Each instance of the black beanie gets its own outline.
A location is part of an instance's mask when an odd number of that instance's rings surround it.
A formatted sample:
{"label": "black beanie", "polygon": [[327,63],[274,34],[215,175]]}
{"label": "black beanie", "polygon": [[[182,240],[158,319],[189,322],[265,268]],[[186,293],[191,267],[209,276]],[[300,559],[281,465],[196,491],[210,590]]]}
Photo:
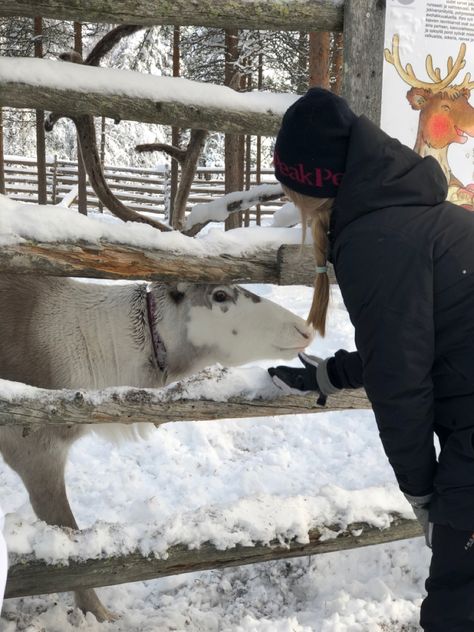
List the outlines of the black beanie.
{"label": "black beanie", "polygon": [[348,141],[352,125],[357,118],[344,99],[322,88],[311,88],[286,111],[276,140],[274,157],[275,178],[290,189],[312,197],[335,197],[345,169]]}

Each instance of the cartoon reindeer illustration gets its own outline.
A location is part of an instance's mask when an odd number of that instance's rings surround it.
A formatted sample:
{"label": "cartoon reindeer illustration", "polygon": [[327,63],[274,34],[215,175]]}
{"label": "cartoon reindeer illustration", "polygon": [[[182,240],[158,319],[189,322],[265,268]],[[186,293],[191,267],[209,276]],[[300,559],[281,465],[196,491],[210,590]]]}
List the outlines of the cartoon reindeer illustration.
{"label": "cartoon reindeer illustration", "polygon": [[411,87],[406,96],[412,108],[420,112],[417,136],[414,150],[422,156],[431,155],[439,161],[449,183],[448,200],[474,211],[474,184],[465,185],[454,175],[449,165],[448,154],[449,146],[455,143],[460,144],[466,143],[469,136],[474,136],[474,107],[468,102],[474,84],[468,71],[460,84],[454,85],[453,82],[465,65],[466,44],[462,43],[455,63],[450,56],[447,62],[447,74],[442,78],[440,68],[434,68],[431,55],[427,55],[425,65],[427,73],[431,81],[423,81],[416,78],[412,66],[408,62],[404,68],[400,60],[399,35],[394,35],[392,41],[392,51],[385,49],[384,53],[386,61],[393,65],[402,79]]}

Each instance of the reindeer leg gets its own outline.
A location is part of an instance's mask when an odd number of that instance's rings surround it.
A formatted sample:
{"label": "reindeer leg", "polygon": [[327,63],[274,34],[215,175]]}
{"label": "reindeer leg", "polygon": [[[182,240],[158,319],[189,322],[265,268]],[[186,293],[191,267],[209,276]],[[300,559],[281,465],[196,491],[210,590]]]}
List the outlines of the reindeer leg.
{"label": "reindeer leg", "polygon": [[[28,492],[32,506],[38,518],[49,524],[79,529],[68,501],[65,484],[65,465],[70,446],[82,431],[70,430],[54,430],[48,429],[36,431],[24,437],[19,428],[5,428],[0,435],[0,446],[5,462],[19,474]],[[91,612],[100,621],[113,621],[118,617],[106,609],[93,589],[82,589],[75,592],[76,605],[84,612]]]}
{"label": "reindeer leg", "polygon": [[91,612],[96,617],[97,621],[102,622],[107,621],[111,622],[116,620],[120,617],[106,608],[99,599],[94,589],[83,589],[75,591],[75,602],[77,607],[80,608],[83,613]]}

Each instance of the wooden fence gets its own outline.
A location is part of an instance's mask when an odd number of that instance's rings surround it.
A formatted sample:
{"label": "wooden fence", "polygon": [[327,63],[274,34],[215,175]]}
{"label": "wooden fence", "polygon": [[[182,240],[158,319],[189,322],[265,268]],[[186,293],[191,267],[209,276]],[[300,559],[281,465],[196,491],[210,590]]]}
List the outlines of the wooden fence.
{"label": "wooden fence", "polygon": [[[159,24],[194,24],[240,28],[266,28],[344,31],[344,73],[343,92],[356,112],[364,113],[375,121],[379,119],[383,40],[384,3],[379,0],[347,0],[337,6],[330,0],[313,0],[276,2],[269,0],[236,0],[217,10],[215,3],[201,2],[198,8],[188,3],[151,3],[140,0],[121,0],[113,5],[93,2],[58,2],[54,0],[31,0],[27,3],[14,1],[0,5],[0,15],[41,15],[75,20]],[[422,532],[416,522],[395,517],[389,528],[382,530],[355,523],[329,541],[322,537],[324,530],[315,529],[307,534],[307,544],[273,542],[221,551],[207,543],[197,551],[178,545],[169,550],[165,561],[135,553],[125,557],[71,562],[66,566],[48,566],[42,561],[29,558],[20,559],[10,568],[6,596],[33,594],[130,581],[192,571],[368,545],[418,535]],[[235,261],[227,256],[208,258],[179,257],[164,253],[145,253],[131,246],[106,244],[46,244],[27,239],[17,244],[10,243],[0,250],[0,271],[61,275],[101,276],[111,278],[131,277],[131,269],[142,279],[178,277],[183,280],[217,282],[227,279],[289,284],[302,282],[302,259],[292,260],[291,249],[259,254],[258,261]],[[206,108],[175,100],[161,99],[155,91],[131,98],[124,94],[122,86],[108,86],[108,95],[91,88],[85,91],[45,81],[39,91],[34,77],[18,77],[16,66],[13,73],[0,79],[0,106],[47,109],[74,115],[90,114],[200,129],[214,129],[230,133],[275,134],[282,115],[276,110],[247,107],[245,113],[220,107],[218,103]],[[128,205],[143,211],[160,212],[159,198],[163,195],[165,175],[150,171],[106,168],[107,178]],[[92,422],[96,411],[88,410],[80,396],[67,399],[63,407],[60,393],[48,393],[48,406],[40,406],[36,423],[58,423],[54,411],[68,412],[67,423],[75,423]],[[17,199],[28,198],[35,185],[34,163],[16,164],[6,162],[7,194]],[[201,418],[240,417],[257,415],[255,401],[235,404],[233,412],[225,405],[216,414],[216,403],[198,400],[178,414]],[[76,183],[73,165],[57,161],[48,165],[51,202],[57,201]],[[193,187],[190,203],[211,199],[223,184],[217,171],[207,171],[210,180],[198,178]],[[117,412],[116,420],[127,423],[131,414],[123,402],[115,408],[106,403],[105,413]],[[1,402],[0,423],[8,423],[15,401]],[[277,411],[289,414],[298,410],[281,402]],[[99,76],[101,68],[88,68],[87,77]],[[360,394],[354,405],[361,407],[368,403]],[[349,400],[339,397],[338,406],[350,407]],[[38,70],[52,62],[36,60]],[[26,401],[26,412],[33,410],[33,401]],[[310,268],[304,270],[305,279],[313,278]],[[25,426],[25,418],[19,414],[17,423]],[[300,400],[298,412],[306,408]]]}
{"label": "wooden fence", "polygon": [[[132,210],[165,216],[166,204],[170,190],[170,170],[139,167],[111,166],[106,165],[104,169],[107,181],[114,194]],[[36,202],[38,197],[38,173],[36,160],[32,159],[15,158],[6,156],[4,161],[5,165],[4,170],[5,192],[10,198],[24,202]],[[77,162],[55,159],[46,160],[46,188],[47,202],[54,205],[59,203],[78,185],[78,171]],[[196,204],[210,202],[225,194],[224,169],[214,168],[198,168],[188,200],[188,209]],[[250,219],[259,224],[261,216],[272,215],[276,207],[281,206],[281,201],[260,204],[258,209],[249,209]],[[263,169],[258,173],[254,170],[250,172],[250,187],[262,182],[275,182],[273,169]],[[102,210],[102,206],[89,185],[87,191],[87,209],[92,210]],[[73,192],[73,201],[69,206],[76,207],[77,201]]]}
{"label": "wooden fence", "polygon": [[[10,565],[6,596],[14,597],[116,584],[196,571],[328,552],[378,544],[421,535],[421,528],[417,522],[394,515],[389,527],[381,529],[365,523],[352,523],[342,530],[335,524],[309,530],[306,542],[290,541],[255,542],[250,546],[238,546],[222,551],[208,541],[194,551],[183,545],[172,546],[163,558],[145,555],[137,551],[121,556],[82,560],[69,560],[68,564],[49,564],[32,556],[19,556]],[[152,280],[158,278],[219,282],[243,280],[290,284],[312,281],[314,274],[309,255],[301,259],[298,246],[284,246],[276,251],[264,251],[240,261],[227,255],[220,257],[185,257],[164,251],[141,252],[136,246],[96,243],[92,245],[36,242],[19,237],[18,243],[6,245],[0,252],[0,272],[83,276],[110,278],[132,278],[131,269],[137,278]],[[0,401],[0,425],[21,424],[27,434],[38,426],[69,424],[152,422],[168,423],[179,420],[221,419],[323,412],[366,408],[370,407],[363,391],[345,391],[329,398],[325,408],[315,405],[314,397],[282,397],[276,400],[232,398],[225,402],[217,402],[204,399],[176,399],[174,391],[152,394],[148,390],[128,389],[122,393],[111,392],[101,400],[76,391],[43,391],[30,396],[11,397],[6,401]],[[333,538],[327,539],[328,529],[333,532]]]}

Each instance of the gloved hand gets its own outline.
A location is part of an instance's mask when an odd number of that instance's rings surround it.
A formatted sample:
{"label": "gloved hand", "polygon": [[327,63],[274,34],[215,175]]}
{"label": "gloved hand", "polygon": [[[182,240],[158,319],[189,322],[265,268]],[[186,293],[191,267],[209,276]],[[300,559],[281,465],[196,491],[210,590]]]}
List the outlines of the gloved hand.
{"label": "gloved hand", "polygon": [[416,517],[422,527],[424,532],[426,545],[431,548],[433,525],[429,520],[429,507],[433,494],[429,494],[422,496],[412,496],[405,493],[405,497],[412,507]]}
{"label": "gloved hand", "polygon": [[299,368],[284,366],[270,367],[268,371],[275,385],[279,387],[285,394],[302,394],[302,392],[314,391],[320,394],[317,403],[321,405],[325,405],[327,396],[341,390],[333,385],[329,378],[327,368],[327,359],[322,359],[318,357],[301,353],[297,355],[305,367]]}

